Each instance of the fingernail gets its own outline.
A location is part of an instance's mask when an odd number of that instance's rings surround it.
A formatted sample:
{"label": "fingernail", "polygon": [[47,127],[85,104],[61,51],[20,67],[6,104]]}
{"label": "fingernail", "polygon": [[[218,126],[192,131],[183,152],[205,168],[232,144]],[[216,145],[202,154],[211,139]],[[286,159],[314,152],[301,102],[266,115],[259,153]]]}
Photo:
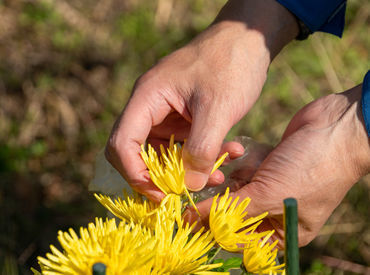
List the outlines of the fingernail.
{"label": "fingernail", "polygon": [[143,194],[152,201],[156,203],[160,203],[165,196],[163,193],[164,192],[159,191],[151,190],[153,191],[148,191]]}
{"label": "fingernail", "polygon": [[185,173],[185,183],[188,189],[192,191],[198,191],[202,189],[206,184],[208,179],[208,175],[205,174],[197,171],[191,170],[187,170]]}
{"label": "fingernail", "polygon": [[244,149],[242,150],[234,150],[232,153],[235,155],[242,156],[244,154],[245,150]]}

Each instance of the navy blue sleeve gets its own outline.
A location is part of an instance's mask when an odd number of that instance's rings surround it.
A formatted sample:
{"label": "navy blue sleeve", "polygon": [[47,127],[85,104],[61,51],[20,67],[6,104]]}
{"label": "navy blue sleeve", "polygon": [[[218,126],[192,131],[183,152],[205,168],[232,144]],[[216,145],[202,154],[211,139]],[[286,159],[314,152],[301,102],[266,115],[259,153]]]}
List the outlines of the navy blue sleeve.
{"label": "navy blue sleeve", "polygon": [[346,0],[277,0],[280,4],[287,8],[290,11],[298,18],[313,32],[320,31],[330,33],[341,37],[344,29],[345,21]]}
{"label": "navy blue sleeve", "polygon": [[370,72],[369,70],[365,76],[362,87],[362,97],[361,101],[363,118],[364,118],[365,124],[366,129],[369,137],[370,137]]}

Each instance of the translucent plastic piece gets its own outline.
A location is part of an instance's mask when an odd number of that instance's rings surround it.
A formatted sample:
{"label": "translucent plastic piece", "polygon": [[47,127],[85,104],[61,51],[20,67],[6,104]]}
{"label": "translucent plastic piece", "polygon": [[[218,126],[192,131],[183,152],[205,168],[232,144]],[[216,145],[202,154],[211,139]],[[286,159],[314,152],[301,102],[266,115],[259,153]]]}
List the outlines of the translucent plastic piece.
{"label": "translucent plastic piece", "polygon": [[219,169],[225,174],[225,182],[222,184],[215,187],[207,187],[193,195],[200,201],[214,196],[220,193],[224,193],[224,192],[228,186],[231,191],[236,191],[249,182],[250,182],[253,176],[260,165],[273,148],[272,146],[256,142],[252,138],[245,136],[238,136],[233,140],[243,145],[245,150],[244,155],[232,161],[227,165]]}
{"label": "translucent plastic piece", "polygon": [[104,155],[104,149],[97,154],[95,165],[95,174],[93,179],[90,183],[88,189],[90,191],[102,193],[108,195],[118,195],[118,196],[122,195],[122,190],[125,189],[129,192],[131,188],[127,182],[119,173],[106,159]]}
{"label": "translucent plastic piece", "polygon": [[[225,183],[216,187],[207,187],[199,192],[193,194],[197,200],[203,200],[214,196],[225,191],[227,187],[230,187],[231,191],[235,191],[239,189],[250,181],[259,166],[272,149],[272,147],[268,145],[259,143],[249,137],[243,136],[239,136],[233,140],[242,144],[245,149],[245,153],[241,157],[230,162],[228,165],[221,168],[225,176]],[[105,158],[103,150],[96,156],[95,173],[94,178],[89,185],[89,191],[100,192],[109,195],[122,195],[122,191],[125,187],[126,191],[132,190],[127,182]]]}

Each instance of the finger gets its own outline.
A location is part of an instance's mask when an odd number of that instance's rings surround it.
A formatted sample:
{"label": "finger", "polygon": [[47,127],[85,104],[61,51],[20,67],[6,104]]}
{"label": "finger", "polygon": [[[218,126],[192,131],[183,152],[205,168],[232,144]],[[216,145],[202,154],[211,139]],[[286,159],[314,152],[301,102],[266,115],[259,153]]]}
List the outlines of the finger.
{"label": "finger", "polygon": [[211,186],[210,187],[219,185],[223,183],[224,183],[225,179],[224,175],[220,170],[216,170],[212,175],[211,174],[208,180],[207,185],[207,186]]}
{"label": "finger", "polygon": [[229,141],[231,142],[226,142],[222,145],[221,150],[218,156],[219,157],[221,157],[224,153],[228,152],[229,153],[224,162],[223,161],[223,165],[227,165],[231,160],[241,157],[244,153],[245,150],[242,144],[239,143],[234,141]]}
{"label": "finger", "polygon": [[159,124],[171,110],[166,101],[159,98],[154,98],[146,95],[145,91],[138,91],[131,99],[121,115],[116,122],[106,147],[106,156],[109,162],[113,165],[135,190],[145,195],[150,199],[157,201],[161,199],[164,195],[151,181],[145,164],[141,158],[140,153],[141,149],[140,146],[145,143],[147,137],[153,124]]}
{"label": "finger", "polygon": [[201,190],[206,184],[215,161],[220,151],[223,140],[226,134],[231,127],[231,124],[227,118],[221,117],[219,108],[215,108],[214,106],[201,108],[199,108],[194,112],[192,126],[188,139],[184,146],[183,156],[185,171],[185,183],[190,190],[195,191]]}
{"label": "finger", "polygon": [[[220,153],[218,157],[220,157],[226,152],[230,153],[226,159],[225,159],[224,163],[231,160],[232,159],[239,157],[243,154],[244,148],[242,145],[236,142],[227,142],[225,143],[224,143]],[[168,139],[160,138],[156,138],[150,137],[147,139],[147,143],[151,145],[155,150],[157,152],[160,154],[160,146],[163,145],[166,149],[169,145],[169,136]],[[219,170],[217,170],[212,174],[211,174],[207,183],[207,186],[211,186],[209,187],[216,186],[222,184],[225,180],[224,174]]]}
{"label": "finger", "polygon": [[250,182],[252,178],[260,166],[272,150],[274,148],[264,145],[259,145],[257,146],[253,146],[248,150],[248,154],[242,158],[235,161],[233,169],[229,177],[239,181]]}
{"label": "finger", "polygon": [[[220,158],[223,154],[227,152],[229,154],[228,155],[222,164],[222,166],[226,165],[232,160],[242,156],[244,153],[244,148],[240,143],[232,141],[233,142],[225,142],[222,146],[221,150],[217,158]],[[225,181],[225,177],[222,171],[218,170],[215,171],[215,172],[210,175],[207,184],[209,187],[216,186],[221,184]]]}

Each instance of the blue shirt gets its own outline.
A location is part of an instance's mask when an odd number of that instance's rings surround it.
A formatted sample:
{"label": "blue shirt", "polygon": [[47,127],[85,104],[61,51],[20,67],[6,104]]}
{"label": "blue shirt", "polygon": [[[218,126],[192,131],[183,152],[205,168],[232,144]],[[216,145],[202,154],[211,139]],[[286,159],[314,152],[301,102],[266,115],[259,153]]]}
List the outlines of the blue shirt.
{"label": "blue shirt", "polygon": [[345,23],[345,19],[346,1],[344,0],[277,0],[280,4],[284,6],[303,22],[312,32],[320,31],[330,33],[341,37],[342,35]]}
{"label": "blue shirt", "polygon": [[362,89],[362,97],[361,101],[362,105],[362,111],[366,129],[369,137],[370,137],[370,71],[368,71],[364,79]]}

